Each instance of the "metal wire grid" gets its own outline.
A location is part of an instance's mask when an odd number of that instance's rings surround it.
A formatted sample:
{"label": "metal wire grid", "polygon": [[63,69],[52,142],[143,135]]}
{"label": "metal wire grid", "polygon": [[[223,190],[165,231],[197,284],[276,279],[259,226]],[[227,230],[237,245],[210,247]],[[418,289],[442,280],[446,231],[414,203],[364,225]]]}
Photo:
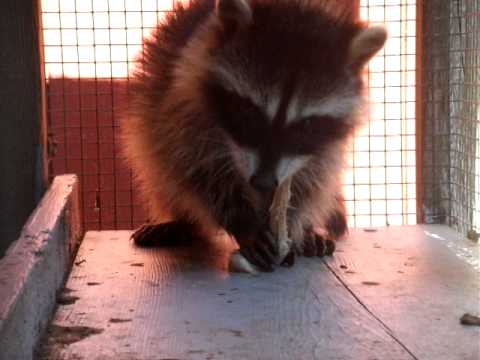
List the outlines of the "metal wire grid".
{"label": "metal wire grid", "polygon": [[128,72],[132,67],[135,56],[141,53],[143,35],[147,36],[163,16],[173,8],[174,1],[140,0],[113,1],[101,0],[43,0],[42,8],[47,86],[49,133],[52,145],[50,163],[52,176],[66,172],[79,174],[84,228],[88,230],[115,229],[131,229],[145,222],[146,216],[140,200],[133,186],[131,173],[122,160],[119,151],[119,115],[127,103],[129,88]]}
{"label": "metal wire grid", "polygon": [[[118,146],[118,114],[128,100],[128,71],[132,68],[134,55],[141,52],[142,37],[148,35],[158,20],[173,8],[174,1],[150,0],[43,0],[42,16],[45,42],[45,63],[47,78],[48,112],[50,137],[56,148],[50,159],[52,175],[68,172],[78,173],[81,181],[81,202],[83,209],[85,230],[128,229],[139,225],[147,218],[132,183],[131,174],[120,158]],[[414,110],[415,60],[415,2],[411,0],[361,0],[361,17],[374,23],[385,23],[390,30],[390,39],[385,50],[372,61],[368,78],[370,88],[370,100],[375,104],[369,114],[370,124],[357,136],[352,148],[351,156],[352,168],[345,178],[345,190],[350,226],[376,226],[388,224],[415,223],[415,118]]]}
{"label": "metal wire grid", "polygon": [[389,33],[389,38],[385,47],[370,63],[367,79],[369,86],[369,94],[370,108],[368,114],[369,121],[365,128],[358,133],[353,143],[350,159],[351,167],[345,178],[345,195],[350,225],[355,227],[412,224],[416,224],[416,165],[415,142],[415,90],[416,2],[412,0],[361,0],[360,5],[360,17],[372,24],[381,24],[386,26]]}
{"label": "metal wire grid", "polygon": [[434,0],[425,5],[425,9],[431,16],[425,16],[425,28],[423,37],[425,60],[423,66],[425,74],[423,82],[425,126],[424,130],[425,156],[424,167],[426,196],[424,200],[425,222],[447,223],[465,234],[472,230],[479,232],[480,222],[480,144],[479,140],[480,102],[480,4],[478,0],[457,0],[446,2],[439,0]]}

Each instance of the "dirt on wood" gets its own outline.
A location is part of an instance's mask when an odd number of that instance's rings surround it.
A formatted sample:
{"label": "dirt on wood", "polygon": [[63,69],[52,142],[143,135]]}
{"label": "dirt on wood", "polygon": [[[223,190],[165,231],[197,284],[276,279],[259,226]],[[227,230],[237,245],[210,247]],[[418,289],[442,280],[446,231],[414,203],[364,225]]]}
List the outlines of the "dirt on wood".
{"label": "dirt on wood", "polygon": [[80,341],[90,336],[102,333],[105,330],[86,326],[64,326],[51,324],[48,329],[35,353],[34,360],[51,360],[55,359],[76,360],[84,360],[84,358],[75,354],[71,354],[64,358],[60,356],[60,352],[65,348],[72,344]]}
{"label": "dirt on wood", "polygon": [[115,318],[110,318],[109,321],[111,323],[120,323],[131,322],[132,320],[133,319],[129,319]]}
{"label": "dirt on wood", "polygon": [[463,325],[476,326],[480,326],[480,317],[467,313],[465,313],[460,319],[460,323]]}
{"label": "dirt on wood", "polygon": [[79,297],[71,295],[64,294],[60,294],[57,298],[57,304],[62,305],[69,305],[74,304],[77,300],[81,299]]}
{"label": "dirt on wood", "polygon": [[105,330],[86,326],[62,326],[53,324],[48,328],[49,341],[60,345],[67,346],[71,344],[82,340],[90,336],[102,333]]}

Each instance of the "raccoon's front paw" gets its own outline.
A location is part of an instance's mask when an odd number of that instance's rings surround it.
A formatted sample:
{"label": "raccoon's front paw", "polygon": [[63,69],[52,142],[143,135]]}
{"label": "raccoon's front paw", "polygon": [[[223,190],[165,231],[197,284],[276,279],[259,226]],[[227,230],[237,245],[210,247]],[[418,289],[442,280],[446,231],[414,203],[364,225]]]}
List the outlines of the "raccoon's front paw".
{"label": "raccoon's front paw", "polygon": [[307,257],[317,256],[321,257],[325,255],[331,255],[334,253],[336,246],[334,240],[328,239],[317,233],[312,229],[306,229],[304,233],[303,255]]}
{"label": "raccoon's front paw", "polygon": [[263,271],[268,272],[273,271],[273,266],[278,258],[278,250],[276,238],[269,229],[261,229],[256,234],[249,238],[242,238],[236,239],[240,247],[239,251],[249,262]]}
{"label": "raccoon's front paw", "polygon": [[131,236],[131,238],[136,245],[144,247],[163,246],[171,246],[184,244],[191,241],[196,235],[196,233],[194,225],[190,223],[182,221],[172,221],[170,222],[155,224],[146,224],[137,229]]}
{"label": "raccoon's front paw", "polygon": [[294,249],[291,249],[280,264],[280,266],[291,267],[295,264],[296,258],[296,253]]}

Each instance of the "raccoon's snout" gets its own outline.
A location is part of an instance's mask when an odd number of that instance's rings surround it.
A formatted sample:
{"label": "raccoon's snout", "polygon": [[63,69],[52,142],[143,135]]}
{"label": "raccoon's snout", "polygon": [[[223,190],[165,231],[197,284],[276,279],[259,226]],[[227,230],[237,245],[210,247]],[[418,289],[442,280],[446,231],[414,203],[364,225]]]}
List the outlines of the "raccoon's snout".
{"label": "raccoon's snout", "polygon": [[270,173],[264,174],[254,174],[250,179],[250,183],[255,190],[262,194],[269,195],[274,193],[278,185],[278,180],[275,175],[276,174]]}

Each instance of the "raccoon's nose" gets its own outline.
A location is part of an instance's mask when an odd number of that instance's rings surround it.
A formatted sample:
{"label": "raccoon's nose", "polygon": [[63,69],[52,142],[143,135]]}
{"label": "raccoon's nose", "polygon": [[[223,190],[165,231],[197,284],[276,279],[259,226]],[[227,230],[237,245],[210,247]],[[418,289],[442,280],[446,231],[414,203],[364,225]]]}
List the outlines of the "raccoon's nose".
{"label": "raccoon's nose", "polygon": [[259,175],[253,175],[250,179],[250,183],[254,189],[261,193],[265,193],[269,194],[274,192],[276,189],[278,185],[278,181],[274,174],[261,174]]}

